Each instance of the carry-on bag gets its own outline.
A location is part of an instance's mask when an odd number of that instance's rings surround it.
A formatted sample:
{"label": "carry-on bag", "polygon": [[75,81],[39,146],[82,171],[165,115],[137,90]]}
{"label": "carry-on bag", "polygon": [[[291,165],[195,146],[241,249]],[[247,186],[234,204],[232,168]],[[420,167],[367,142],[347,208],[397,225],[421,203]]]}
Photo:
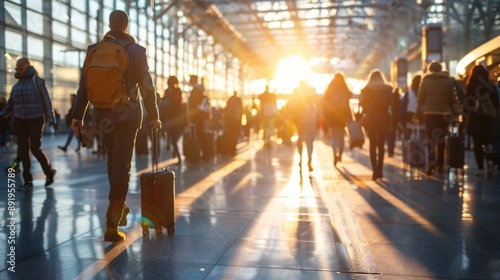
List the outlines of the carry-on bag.
{"label": "carry-on bag", "polygon": [[403,142],[403,148],[402,152],[403,156],[403,162],[411,166],[412,167],[419,168],[424,166],[426,162],[426,156],[425,141],[420,138],[420,128],[415,128],[414,126],[413,130],[412,137],[409,139]]}
{"label": "carry-on bag", "polygon": [[206,131],[204,134],[204,138],[202,142],[200,144],[203,156],[203,159],[213,159],[215,155],[215,146],[214,133],[210,131]]}
{"label": "carry-on bag", "polygon": [[174,234],[175,216],[175,173],[166,169],[159,170],[158,166],[159,144],[159,135],[158,130],[154,129],[153,134],[152,171],[141,174],[140,178],[141,190],[141,207],[142,215],[141,224],[144,235],[149,235],[149,228],[155,228],[157,234],[161,234],[162,227],[166,228],[169,235]]}
{"label": "carry-on bag", "polygon": [[454,168],[463,169],[465,162],[465,143],[464,136],[460,135],[459,128],[460,127],[458,121],[451,124],[450,134],[446,138],[446,151],[445,149],[446,157],[446,161],[449,168]]}
{"label": "carry-on bag", "polygon": [[197,162],[199,161],[201,157],[200,152],[201,154],[201,149],[200,142],[196,135],[196,128],[194,124],[190,124],[187,128],[183,135],[183,153],[186,160],[192,162]]}
{"label": "carry-on bag", "polygon": [[347,127],[349,136],[349,144],[350,149],[357,148],[362,148],[363,145],[365,141],[364,135],[361,124],[358,120],[353,122],[347,123]]}

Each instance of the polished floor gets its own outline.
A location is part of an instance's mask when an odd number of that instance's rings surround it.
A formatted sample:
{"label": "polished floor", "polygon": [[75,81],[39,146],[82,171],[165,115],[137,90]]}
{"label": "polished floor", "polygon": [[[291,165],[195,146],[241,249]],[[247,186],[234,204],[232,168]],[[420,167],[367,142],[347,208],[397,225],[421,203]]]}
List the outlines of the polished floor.
{"label": "polished floor", "polygon": [[[176,217],[175,234],[168,236],[165,229],[159,236],[152,229],[148,236],[143,236],[141,225],[139,175],[148,170],[150,159],[146,156],[136,156],[133,161],[133,173],[128,200],[131,211],[128,226],[123,228],[128,240],[117,244],[103,242],[103,219],[107,204],[108,193],[105,158],[84,149],[76,154],[74,141],[66,154],[56,147],[64,143],[65,136],[44,136],[43,147],[57,169],[56,181],[52,189],[44,189],[45,176],[36,162],[32,168],[35,178],[33,191],[11,192],[8,172],[0,175],[0,209],[3,214],[0,235],[0,279],[334,279],[500,279],[500,171],[488,177],[476,177],[472,152],[467,151],[467,164],[464,175],[444,174],[428,177],[417,171],[405,169],[401,163],[399,149],[394,158],[387,158],[383,180],[372,181],[366,143],[363,150],[345,151],[342,163],[334,169],[331,150],[321,136],[316,140],[312,172],[298,167],[298,158],[295,147],[277,144],[270,148],[264,148],[260,140],[239,143],[237,156],[219,156],[212,160],[194,164],[185,161],[178,167],[167,151],[162,151],[161,166],[168,166],[176,173]],[[1,152],[0,166],[7,166],[15,156],[14,145]],[[20,174],[15,174],[15,184],[22,184]]]}

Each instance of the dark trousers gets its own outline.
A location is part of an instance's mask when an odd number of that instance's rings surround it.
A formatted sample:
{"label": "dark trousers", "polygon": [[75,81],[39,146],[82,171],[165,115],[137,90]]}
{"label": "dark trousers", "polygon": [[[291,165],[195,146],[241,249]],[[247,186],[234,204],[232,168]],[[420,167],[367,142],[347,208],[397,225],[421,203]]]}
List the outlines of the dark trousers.
{"label": "dark trousers", "polygon": [[[484,159],[486,155],[485,156],[483,148],[489,145],[493,146],[493,137],[491,131],[484,131],[484,133],[472,134],[471,135],[473,139],[474,143],[474,154],[478,169],[484,169]],[[493,153],[487,157],[488,162],[489,160],[493,161],[494,157]]]}
{"label": "dark trousers", "polygon": [[236,151],[236,147],[238,142],[238,139],[241,134],[241,120],[227,120],[226,122],[225,133],[229,136],[230,140],[230,145],[231,151]]}
{"label": "dark trousers", "polygon": [[135,123],[128,123],[116,125],[106,131],[102,131],[102,137],[104,146],[107,152],[107,164],[108,178],[110,187],[109,196],[109,203],[106,218],[106,225],[112,227],[116,227],[120,219],[122,210],[125,204],[126,198],[128,191],[131,172],[131,165],[137,132],[138,130]]}
{"label": "dark trousers", "polygon": [[396,132],[397,133],[395,129],[392,129],[387,132],[387,136],[386,139],[388,151],[389,156],[393,156],[395,148],[397,134],[396,136]]}
{"label": "dark trousers", "polygon": [[166,126],[168,130],[169,135],[170,143],[173,147],[173,155],[179,159],[181,161],[181,157],[180,152],[178,146],[178,142],[184,130],[184,125],[179,121],[173,121],[171,122],[167,122]]}
{"label": "dark trousers", "polygon": [[205,121],[203,120],[194,120],[193,123],[195,126],[196,137],[198,138],[200,145],[203,158],[204,157],[206,157],[208,153],[204,150],[204,146],[205,148],[206,146],[205,140],[206,142],[205,135]]}
{"label": "dark trousers", "polygon": [[30,170],[31,168],[30,151],[40,164],[45,175],[51,175],[51,167],[50,162],[41,147],[41,141],[44,125],[44,117],[38,117],[40,118],[24,119],[14,118],[14,128],[17,134],[18,152],[22,163],[23,169],[22,175],[25,182],[32,182],[33,178]]}
{"label": "dark trousers", "polygon": [[450,116],[442,115],[425,115],[424,118],[426,129],[426,143],[428,150],[428,163],[431,164],[435,163],[438,166],[443,166],[444,164],[445,142],[445,138],[448,133],[448,126],[450,122]]}
{"label": "dark trousers", "polygon": [[384,146],[387,135],[387,131],[383,130],[367,130],[368,137],[370,142],[369,147],[370,161],[374,172],[381,171],[383,167],[384,155],[385,153]]}

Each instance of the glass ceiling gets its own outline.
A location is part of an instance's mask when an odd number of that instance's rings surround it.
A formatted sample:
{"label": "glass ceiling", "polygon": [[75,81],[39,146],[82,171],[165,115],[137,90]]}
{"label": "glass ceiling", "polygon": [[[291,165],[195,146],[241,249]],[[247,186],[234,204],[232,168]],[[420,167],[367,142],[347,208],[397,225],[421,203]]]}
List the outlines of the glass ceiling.
{"label": "glass ceiling", "polygon": [[421,20],[429,1],[419,0],[310,0],[267,1],[245,0],[202,0],[188,1],[158,1],[162,7],[176,4],[190,20],[214,38],[216,42],[230,49],[232,53],[249,65],[262,69],[266,72],[274,70],[281,58],[293,55],[299,55],[307,60],[312,58],[327,62],[321,70],[327,72],[342,71],[350,76],[364,78],[374,68],[379,68],[380,64],[397,55],[398,37],[407,35],[413,26]]}

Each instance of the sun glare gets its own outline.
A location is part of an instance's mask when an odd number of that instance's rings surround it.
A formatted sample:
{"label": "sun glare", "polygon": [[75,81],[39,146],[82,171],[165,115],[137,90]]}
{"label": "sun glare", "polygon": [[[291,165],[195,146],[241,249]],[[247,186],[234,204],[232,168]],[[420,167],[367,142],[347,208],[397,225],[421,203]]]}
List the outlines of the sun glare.
{"label": "sun glare", "polygon": [[308,80],[309,74],[309,67],[307,62],[299,55],[295,55],[285,58],[281,59],[278,65],[275,77],[271,82],[270,80],[270,86],[278,92],[283,93],[291,93],[295,87],[299,86],[299,81],[302,79]]}
{"label": "sun glare", "polygon": [[[295,55],[281,59],[278,65],[274,79],[269,82],[270,89],[276,93],[290,94],[299,84],[299,80],[304,80],[311,86],[315,88],[318,94],[323,94],[328,85],[332,80],[335,71],[332,70],[332,73],[325,71],[316,72],[314,67],[324,62],[321,58],[312,58],[309,62],[305,60],[299,55]],[[366,81],[351,78],[347,76],[346,81],[350,89],[355,95],[359,94],[360,90],[365,85]],[[332,64],[332,60],[327,63]],[[334,58],[333,61],[337,61]]]}

